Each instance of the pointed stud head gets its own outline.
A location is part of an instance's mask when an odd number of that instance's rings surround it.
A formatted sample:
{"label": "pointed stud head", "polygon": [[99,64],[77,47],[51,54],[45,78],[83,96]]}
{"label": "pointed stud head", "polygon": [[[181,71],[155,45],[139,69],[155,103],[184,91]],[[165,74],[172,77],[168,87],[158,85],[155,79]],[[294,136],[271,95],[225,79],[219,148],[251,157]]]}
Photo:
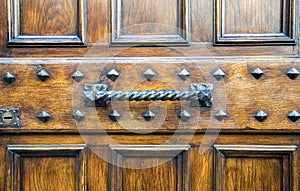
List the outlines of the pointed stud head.
{"label": "pointed stud head", "polygon": [[85,114],[79,110],[77,110],[72,114],[72,118],[78,122],[82,121],[83,119],[84,121],[85,115]]}
{"label": "pointed stud head", "polygon": [[298,70],[294,67],[292,68],[291,68],[286,72],[288,73],[286,73],[289,78],[293,80],[295,80],[298,76],[300,74],[299,70]]}
{"label": "pointed stud head", "polygon": [[178,117],[182,120],[180,121],[186,122],[192,117],[190,113],[188,111],[184,110],[182,111],[178,114]]}
{"label": "pointed stud head", "polygon": [[151,69],[147,69],[143,74],[144,77],[149,81],[150,81],[155,77],[156,77],[157,74],[152,70]]}
{"label": "pointed stud head", "polygon": [[41,111],[43,112],[40,112],[37,116],[40,121],[44,123],[48,122],[51,118],[51,114],[50,114],[45,111]]}
{"label": "pointed stud head", "polygon": [[16,76],[13,74],[9,72],[8,72],[4,74],[3,75],[2,77],[3,81],[4,81],[9,84],[10,84],[16,81]]}
{"label": "pointed stud head", "polygon": [[293,122],[297,122],[300,118],[300,114],[295,110],[291,111],[287,116],[287,118]]}
{"label": "pointed stud head", "polygon": [[113,81],[118,80],[116,79],[120,76],[120,72],[119,71],[115,69],[111,69],[111,70],[107,72],[106,76],[111,80]]}
{"label": "pointed stud head", "polygon": [[212,91],[211,90],[203,89],[205,90],[200,90],[199,97],[201,101],[211,101],[212,97]]}
{"label": "pointed stud head", "polygon": [[38,73],[37,71],[37,74],[36,74],[39,80],[43,82],[47,80],[50,76],[49,72],[45,69],[41,69]]}
{"label": "pointed stud head", "polygon": [[256,117],[254,118],[260,122],[262,122],[266,120],[268,116],[268,114],[261,110],[257,112],[254,117]]}
{"label": "pointed stud head", "polygon": [[213,74],[214,77],[219,81],[223,79],[226,75],[221,69],[217,69],[219,70],[216,70]]}
{"label": "pointed stud head", "polygon": [[220,121],[222,121],[226,119],[227,117],[227,113],[221,110],[218,110],[215,114],[215,118]]}
{"label": "pointed stud head", "polygon": [[156,117],[155,113],[154,113],[150,110],[149,110],[143,114],[143,116],[146,121],[150,121],[154,119]]}
{"label": "pointed stud head", "polygon": [[113,110],[109,115],[109,117],[112,121],[117,122],[121,117],[120,113],[116,110]]}
{"label": "pointed stud head", "polygon": [[185,69],[181,70],[178,74],[178,75],[181,79],[185,81],[186,80],[189,78],[190,78],[191,74],[189,73],[190,72]]}
{"label": "pointed stud head", "polygon": [[259,68],[255,68],[255,69],[251,71],[252,76],[256,78],[257,80],[261,78],[264,74],[264,71]]}
{"label": "pointed stud head", "polygon": [[72,78],[74,81],[79,82],[83,80],[85,76],[81,71],[75,71],[77,72],[73,73]]}

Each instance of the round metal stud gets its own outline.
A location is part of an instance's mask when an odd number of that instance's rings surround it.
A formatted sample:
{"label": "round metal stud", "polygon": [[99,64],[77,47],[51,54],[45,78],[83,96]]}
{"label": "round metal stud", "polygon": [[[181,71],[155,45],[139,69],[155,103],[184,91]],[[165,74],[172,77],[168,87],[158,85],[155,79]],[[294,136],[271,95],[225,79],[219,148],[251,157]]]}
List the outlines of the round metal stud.
{"label": "round metal stud", "polygon": [[9,84],[10,84],[16,81],[16,76],[13,74],[9,72],[5,72],[7,73],[3,74],[2,78],[4,82],[8,83]]}

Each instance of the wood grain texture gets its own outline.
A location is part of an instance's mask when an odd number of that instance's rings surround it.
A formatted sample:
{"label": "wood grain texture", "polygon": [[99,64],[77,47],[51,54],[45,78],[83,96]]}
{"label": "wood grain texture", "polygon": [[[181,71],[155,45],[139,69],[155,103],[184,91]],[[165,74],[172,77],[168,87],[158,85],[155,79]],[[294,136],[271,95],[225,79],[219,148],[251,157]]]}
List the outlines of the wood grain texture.
{"label": "wood grain texture", "polygon": [[189,44],[190,12],[190,0],[169,0],[162,2],[151,0],[144,1],[140,0],[122,1],[124,0],[110,0],[110,12],[111,20],[110,18],[111,45],[116,46],[158,46],[163,45],[168,46],[181,45],[185,45]]}
{"label": "wood grain texture", "polygon": [[254,60],[257,56],[264,57],[282,57],[284,58],[297,57],[298,49],[294,46],[244,46],[240,47],[236,46],[221,46],[217,47],[212,45],[212,43],[208,43],[206,44],[192,44],[188,47],[178,47],[174,48],[170,47],[125,47],[115,47],[111,48],[104,44],[101,45],[97,44],[92,44],[88,47],[83,49],[81,48],[76,48],[72,49],[66,48],[46,48],[48,49],[40,48],[25,49],[19,48],[9,48],[10,51],[7,55],[7,57],[14,58],[18,57],[19,58],[45,58],[53,56],[58,57],[80,59],[83,57],[98,57],[102,58],[111,57],[176,57],[182,57],[183,54],[186,57],[199,57],[203,59],[210,57],[212,60],[216,57],[226,57],[223,59],[234,59],[237,57],[246,57],[253,56]]}
{"label": "wood grain texture", "polygon": [[293,175],[295,169],[292,166],[292,161],[294,160],[296,147],[294,146],[282,146],[244,145],[237,145],[233,146],[227,145],[215,145],[216,150],[215,167],[215,189],[218,190],[270,190],[297,190],[292,183],[293,179],[290,179]]}
{"label": "wood grain texture", "polygon": [[107,45],[109,42],[109,20],[110,18],[108,14],[109,6],[109,1],[97,0],[90,0],[88,4],[87,5],[87,11],[88,15],[87,20],[88,25],[87,30],[87,42],[91,43],[92,44],[103,44]]}
{"label": "wood grain texture", "polygon": [[205,153],[201,152],[201,149],[199,145],[196,145],[191,148],[190,156],[190,160],[191,178],[190,184],[191,186],[191,190],[196,191],[213,190],[213,179],[210,177],[213,177],[213,171],[212,173],[213,165],[213,160],[211,160],[213,157],[213,149],[208,149]]}
{"label": "wood grain texture", "polygon": [[8,10],[7,1],[3,1],[1,2],[0,13],[0,45],[0,56],[6,56],[7,51],[6,44],[8,39],[7,38],[7,34],[6,36],[8,29],[8,20],[6,14],[6,10]]}
{"label": "wood grain texture", "polygon": [[85,17],[85,9],[86,5],[84,0],[71,0],[62,2],[54,0],[52,1],[37,0],[32,2],[19,0],[10,0],[9,5],[10,9],[8,13],[9,31],[9,38],[8,45],[13,46],[36,46],[55,45],[60,46],[72,44],[74,46],[84,44],[86,31],[85,24],[86,24]]}
{"label": "wood grain texture", "polygon": [[110,182],[111,180],[110,189],[113,190],[156,190],[176,190],[185,191],[189,190],[189,174],[190,170],[189,163],[189,146],[181,145],[110,145],[110,162],[112,163],[110,167]]}
{"label": "wood grain texture", "polygon": [[[249,50],[240,52],[241,48],[231,48],[233,47],[220,48],[212,46],[214,29],[214,10],[213,12],[214,1],[198,0],[200,1],[191,0],[191,9],[190,13],[191,17],[191,26],[190,35],[193,43],[203,43],[207,44],[210,51],[223,55],[251,55],[252,50],[257,54],[269,55],[269,51],[274,55],[295,54],[297,53],[296,46],[270,47],[258,47],[264,43],[262,43],[255,47],[248,47]],[[86,19],[87,23],[86,34],[87,41],[82,40],[88,46],[100,45],[99,50],[95,56],[107,56],[111,54],[112,49],[108,48],[109,42],[109,37],[111,32],[109,29],[109,21],[110,17],[109,12],[109,2],[101,0],[93,0],[87,3],[82,2],[86,7],[88,14]],[[51,50],[47,48],[33,48],[29,50],[26,48],[6,48],[7,43],[9,40],[6,35],[8,30],[7,25],[9,22],[8,17],[5,10],[7,10],[7,1],[1,0],[2,7],[3,11],[0,12],[0,17],[3,18],[1,28],[2,33],[1,37],[2,48],[1,54],[5,56],[9,53],[14,53],[10,56],[32,57],[33,56],[43,57],[56,56],[85,56],[86,48],[71,48],[66,49],[62,48],[58,48]],[[273,8],[269,11],[263,12],[263,8],[269,9],[265,6],[259,7],[260,1],[255,2],[250,5],[247,4],[243,6],[243,9],[248,10],[245,6],[250,6],[249,9],[254,8],[254,10],[262,14],[255,14],[257,22],[267,20],[266,16],[272,11],[272,17],[277,18],[279,17],[276,11],[273,15]],[[189,52],[190,55],[205,55],[205,52],[202,51],[197,47],[192,46],[184,50]],[[154,54],[173,56],[173,54],[168,54],[168,52],[162,51],[161,52],[159,47]],[[254,26],[254,19],[253,22],[249,22],[248,26],[246,21],[243,24],[245,31],[249,27]],[[275,0],[271,7],[279,7],[279,0],[275,2]],[[137,55],[136,52],[129,51],[128,54],[132,55]],[[238,2],[234,0],[234,8],[238,7]],[[299,31],[295,29],[295,40]],[[240,25],[229,24],[229,26],[235,26],[239,27]],[[297,18],[294,23],[296,27],[298,21]],[[298,17],[297,12],[296,10],[294,17]],[[68,24],[59,30],[64,30]],[[145,56],[148,53],[142,51]],[[37,6],[32,5],[34,9]],[[60,3],[64,5],[68,6],[64,3]],[[82,14],[78,14],[77,18]],[[43,40],[50,40],[49,38]],[[62,7],[58,7],[59,10]],[[55,37],[52,41],[55,41]],[[284,21],[287,22],[286,18]],[[70,12],[75,12],[71,10]],[[167,13],[164,9],[163,11]],[[63,14],[64,16],[67,12]],[[57,45],[62,45],[58,43]],[[26,47],[27,45],[22,45]]]}
{"label": "wood grain texture", "polygon": [[[298,31],[299,19],[299,0],[271,0],[267,1],[253,0],[167,0],[163,1],[145,0],[32,0],[0,0],[0,78],[6,71],[16,75],[17,80],[9,85],[0,79],[0,108],[21,108],[21,128],[0,128],[0,190],[64,190],[68,191],[161,190],[209,191],[213,190],[270,191],[285,190],[294,191],[299,190],[300,153],[299,122],[292,122],[285,116],[292,110],[300,111],[300,77],[294,80],[289,79],[285,72],[292,66],[300,70]],[[115,102],[106,108],[85,108],[82,101],[82,85],[98,82],[108,83],[112,90],[150,90],[175,89],[187,90],[190,83],[212,83],[214,87],[214,104],[212,108],[189,108],[189,102],[172,101],[162,102]],[[122,73],[115,83],[106,77],[106,72],[114,67]],[[41,66],[50,73],[50,78],[43,82],[37,80],[36,73]],[[128,47],[110,47],[113,31],[120,33],[120,42]],[[53,116],[49,122],[43,123],[35,117],[40,111],[48,111]],[[177,114],[185,108],[193,115],[189,121],[181,122]],[[153,81],[147,81],[141,74],[149,68],[153,69],[157,74]],[[150,108],[157,115],[152,122],[146,122],[141,115]],[[259,109],[269,114],[267,121],[259,122],[253,116]],[[86,115],[82,122],[75,122],[71,115],[78,108]],[[122,116],[118,122],[113,122],[107,115],[114,109],[118,109]],[[257,66],[266,73],[258,80],[249,74]],[[224,121],[215,120],[214,115],[220,108],[229,115]],[[74,82],[71,76],[78,69],[86,76],[81,82]],[[221,68],[227,76],[218,82],[211,74]],[[185,82],[176,75],[184,68],[192,74]],[[113,30],[112,24],[117,24],[121,30]],[[216,38],[218,34],[225,38],[224,42]],[[129,167],[144,167],[148,165],[152,167],[135,169]],[[215,46],[217,40],[225,46]],[[148,45],[145,47],[130,47],[136,45]],[[118,7],[111,6],[118,1]],[[187,43],[186,36],[191,37]],[[154,46],[161,43],[162,47]]]}
{"label": "wood grain texture", "polygon": [[237,45],[264,44],[295,44],[295,5],[293,0],[283,0],[261,1],[252,0],[248,1],[222,0],[215,0],[215,44],[226,45],[226,44]]}
{"label": "wood grain texture", "polygon": [[[171,60],[154,60],[146,64],[144,60],[119,60],[117,65],[116,60],[110,61],[115,64],[110,64],[105,60],[90,61],[77,66],[76,61],[62,65],[58,64],[42,65],[50,72],[51,76],[46,82],[39,82],[35,75],[35,65],[8,65],[1,65],[1,74],[9,71],[17,75],[17,81],[11,84],[0,83],[3,89],[1,102],[2,107],[9,108],[17,107],[21,108],[21,119],[22,125],[21,130],[45,130],[49,129],[80,130],[97,130],[101,126],[108,130],[116,131],[130,129],[150,131],[157,130],[201,130],[205,129],[240,130],[251,130],[255,131],[266,130],[283,130],[295,132],[299,130],[299,122],[291,122],[286,116],[292,110],[300,111],[298,98],[300,94],[297,87],[300,79],[292,80],[284,74],[291,67],[299,68],[297,60],[284,61],[280,62],[268,59],[257,61],[245,60],[227,61],[221,60],[196,61],[192,64],[186,60],[171,61],[175,64],[169,64]],[[189,108],[189,102],[170,101],[166,102],[117,102],[107,108],[87,108],[82,105],[82,84],[96,83],[98,80],[109,84],[113,90],[178,89],[186,90],[191,82],[200,83],[211,83],[215,85],[214,98],[214,105],[212,109],[206,108]],[[153,82],[146,81],[141,74],[149,67],[156,71],[158,75]],[[112,82],[104,74],[112,68],[118,69],[122,74],[116,82]],[[177,116],[181,109],[185,109],[192,113],[193,117],[186,123],[181,123]],[[54,117],[47,123],[38,122],[36,115],[43,110],[49,112]],[[76,123],[71,117],[72,112],[78,109],[82,110],[86,115],[86,119],[80,123]],[[151,122],[145,122],[141,114],[150,107],[157,115],[156,119]],[[113,108],[119,110],[123,116],[118,123],[112,123],[108,116]],[[191,79],[184,82],[176,75],[183,67],[191,72]],[[268,119],[262,123],[254,119],[254,115],[258,110],[262,110],[269,114]],[[217,121],[213,116],[220,108],[228,113],[228,118],[223,122]],[[211,75],[218,67],[222,69],[227,75],[223,81],[218,81]],[[77,70],[81,70],[86,77],[81,83],[73,82],[71,76]],[[256,80],[250,73],[255,67],[259,67],[266,72],[260,80]],[[132,67],[129,63],[137,63]]]}
{"label": "wood grain texture", "polygon": [[194,42],[202,43],[207,42],[211,42],[213,38],[214,33],[213,32],[213,28],[214,20],[213,21],[214,16],[212,13],[213,7],[213,3],[209,2],[210,1],[196,0],[192,0],[191,3],[191,27],[190,31],[191,35],[191,41]]}
{"label": "wood grain texture", "polygon": [[122,10],[123,15],[120,15],[121,30],[120,32],[125,35],[136,35],[138,34],[142,35],[165,34],[177,34],[177,28],[179,16],[178,11],[180,8],[182,1],[173,0],[169,0],[162,2],[151,0],[147,0],[143,1],[139,0],[128,0],[124,1],[120,1],[120,5]]}
{"label": "wood grain texture", "polygon": [[248,1],[242,0],[243,1],[229,0],[225,0],[223,3],[223,10],[225,15],[223,19],[224,25],[224,29],[226,34],[250,34],[273,33],[278,33],[282,32],[281,27],[282,11],[284,11],[283,6],[285,6],[286,2],[281,0],[261,1],[252,0]]}
{"label": "wood grain texture", "polygon": [[20,25],[21,29],[21,35],[33,35],[46,36],[69,35],[74,35],[78,34],[78,28],[77,24],[78,16],[78,0],[68,0],[64,1],[54,0],[49,1],[43,0],[35,0],[31,1],[23,0],[19,3],[21,4],[20,11],[22,16]]}
{"label": "wood grain texture", "polygon": [[24,174],[22,178],[22,185],[21,190],[31,191],[32,190],[37,190],[35,191],[42,190],[48,191],[55,190],[76,190],[76,180],[73,175],[77,173],[75,170],[75,161],[66,157],[51,157],[51,159],[42,158],[38,159],[26,157],[23,161],[22,166],[23,164],[23,172]]}
{"label": "wood grain texture", "polygon": [[8,163],[7,190],[24,190],[28,191],[35,190],[43,190],[47,191],[54,190],[69,190],[71,191],[76,190],[85,191],[86,189],[85,177],[86,161],[84,146],[80,145],[72,146],[68,145],[9,145],[7,147],[9,160],[6,162]]}
{"label": "wood grain texture", "polygon": [[99,191],[97,190],[106,191],[110,191],[109,186],[110,181],[109,178],[109,163],[107,162],[109,157],[108,150],[107,146],[98,147],[90,146],[92,147],[88,152],[88,176],[87,174],[88,180],[88,190],[91,191]]}
{"label": "wood grain texture", "polygon": [[[243,172],[255,172],[262,175],[265,171],[282,173],[284,171],[278,171],[278,165],[281,165],[283,161],[276,156],[294,152],[293,144],[299,146],[299,137],[296,135],[240,135],[228,135],[220,134],[215,141],[216,145],[226,157],[231,165],[235,167],[240,167]],[[63,145],[66,146],[69,144],[76,145],[86,144],[79,134],[62,134],[33,134],[0,135],[2,145],[1,148],[6,152],[6,145],[9,145],[10,151],[15,146],[14,153],[19,153],[20,148],[15,147],[21,144],[23,149],[28,148],[21,157],[27,160],[27,164],[33,166],[39,165],[41,161],[46,160],[52,164],[59,157],[58,161],[65,160],[64,164],[59,162],[58,166],[64,166],[75,160],[74,151],[72,154],[67,151],[58,151]],[[97,143],[89,146],[89,156],[81,159],[86,161],[88,170],[86,176],[87,180],[85,184],[89,190],[112,190],[108,185],[109,179],[108,162],[108,155],[110,139],[112,139],[124,147],[129,144],[137,146],[141,143],[159,146],[170,139],[171,135],[144,135],[122,134],[110,134],[109,137],[101,135],[90,134],[88,139],[96,140]],[[190,178],[191,190],[208,191],[213,189],[213,162],[214,158],[212,150],[212,143],[210,144],[204,140],[214,140],[214,135],[195,134],[189,143],[192,147],[188,158],[190,163]],[[130,182],[128,186],[133,186],[140,185],[138,181],[139,177],[137,174],[143,174],[146,178],[150,178],[150,174],[143,173],[150,172],[155,174],[151,177],[151,183],[153,178],[160,182],[168,182],[167,176],[159,178],[154,176],[157,171],[171,172],[175,168],[172,164],[176,158],[171,162],[165,163],[152,169],[136,170],[125,169],[125,172],[133,178],[126,177]],[[295,173],[291,175],[289,181],[297,188],[297,181],[296,160],[299,162],[293,155],[293,159],[290,164],[292,169]],[[43,151],[44,155],[38,154],[34,157],[33,153],[40,149],[29,148],[33,144],[40,148],[46,145],[49,149],[51,145],[59,149],[55,151]],[[234,156],[251,155],[252,158],[245,159],[237,158],[238,162],[234,163]],[[54,185],[48,185],[51,181],[45,181],[43,185],[37,178],[31,183],[41,184],[45,187]],[[7,167],[11,164],[9,160],[4,160],[5,158],[0,158],[1,165]],[[53,176],[52,181],[61,182],[61,179],[65,179],[65,176]],[[268,154],[267,150],[272,150],[270,158],[262,158],[260,154]],[[64,174],[73,169],[69,169],[65,171],[57,171],[56,174]],[[182,134],[178,136],[178,141],[186,136]],[[252,185],[253,190],[257,186],[249,183],[247,188]],[[281,183],[273,182],[276,187]],[[273,184],[267,184],[267,190]],[[248,160],[252,160],[248,163],[241,163]],[[57,167],[50,165],[51,170]],[[38,171],[46,168],[43,165]],[[220,148],[220,144],[228,147]],[[287,145],[292,149],[286,149],[285,145]],[[175,178],[170,173],[170,175],[171,180]],[[225,177],[232,176],[229,172]],[[33,160],[37,161],[34,163],[29,163]],[[71,155],[67,158],[67,152]],[[242,172],[233,170],[230,172]],[[267,173],[265,177],[271,177]],[[243,183],[244,179],[238,179]],[[269,163],[263,162],[267,159]],[[271,168],[260,168],[266,166]],[[30,170],[29,174],[35,172]],[[252,147],[254,143],[257,147]],[[243,175],[248,177],[248,173]],[[69,181],[63,183],[67,185]],[[151,159],[144,158],[146,161]],[[245,165],[249,168],[244,169]],[[275,173],[274,178],[278,177]],[[146,183],[145,185],[154,186]],[[141,162],[138,157],[137,161]],[[153,155],[149,152],[148,155]],[[47,162],[42,163],[47,165]],[[255,152],[259,154],[252,154]],[[169,169],[166,168],[171,165]]]}
{"label": "wood grain texture", "polygon": [[6,188],[6,184],[7,184],[5,179],[8,175],[7,176],[7,172],[8,174],[5,161],[6,153],[6,148],[5,141],[7,144],[7,142],[9,138],[7,137],[2,136],[1,139],[0,156],[0,171],[3,173],[0,173],[0,190],[5,190]]}

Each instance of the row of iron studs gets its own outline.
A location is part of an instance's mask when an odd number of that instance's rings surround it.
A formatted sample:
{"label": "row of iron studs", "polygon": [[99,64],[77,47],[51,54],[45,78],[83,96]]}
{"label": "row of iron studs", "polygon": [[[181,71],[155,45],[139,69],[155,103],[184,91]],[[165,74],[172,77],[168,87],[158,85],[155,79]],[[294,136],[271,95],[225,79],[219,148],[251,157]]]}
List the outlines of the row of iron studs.
{"label": "row of iron studs", "polygon": [[[43,82],[47,80],[50,76],[50,74],[45,68],[40,68],[36,75],[39,80]],[[116,69],[112,69],[105,74],[110,80],[115,81],[119,77],[121,73]],[[10,72],[6,72],[2,77],[3,81],[10,84],[16,81],[16,76]],[[287,70],[286,74],[290,79],[295,80],[300,73],[297,68],[294,67]],[[266,121],[268,114],[261,110],[260,109],[253,117],[260,122]],[[46,112],[47,111],[43,111],[36,116],[40,119],[39,120],[45,123],[49,121],[52,115]],[[294,122],[298,121],[300,118],[300,114],[296,110],[292,110],[287,116],[287,118]],[[152,70],[148,69],[142,74],[149,82],[158,75]],[[264,71],[260,68],[256,68],[251,71],[252,76],[258,80],[264,75]],[[179,113],[178,116],[181,120],[185,122],[189,120],[192,116],[188,111],[184,110]],[[213,72],[213,76],[219,81],[226,77],[226,73],[220,69]],[[189,71],[183,68],[177,75],[183,80],[187,80],[191,75]],[[217,120],[221,121],[226,120],[227,116],[226,112],[219,110],[214,115]],[[79,82],[84,79],[85,75],[80,71],[76,71],[72,76],[74,81]],[[152,121],[155,117],[155,113],[149,110],[142,115],[146,121]],[[85,116],[81,111],[78,110],[71,115],[78,122],[83,120]],[[112,121],[116,121],[121,118],[120,114],[117,110],[113,110],[109,115],[109,117]]]}
{"label": "row of iron studs", "polygon": [[[41,111],[37,116],[40,121],[45,123],[49,121],[51,118],[51,114],[45,111]],[[186,110],[182,110],[178,115],[178,118],[182,120],[180,121],[186,122],[192,117],[191,113]],[[254,115],[254,116],[256,120],[260,122],[264,122],[268,117],[268,114],[261,110]],[[74,119],[78,122],[84,120],[85,116],[85,114],[79,110],[76,110],[72,115],[73,119]],[[287,116],[287,118],[293,122],[297,122],[299,120],[300,116],[300,115],[297,111],[293,110]],[[214,116],[218,121],[222,121],[226,119],[227,117],[227,113],[221,110],[218,110],[214,115]],[[113,110],[108,116],[112,121],[116,122],[122,117],[120,113],[116,110]],[[147,121],[152,121],[156,116],[156,115],[153,111],[149,110],[144,113],[143,114],[143,118]]]}
{"label": "row of iron studs", "polygon": [[[295,80],[300,73],[300,72],[297,68],[293,67],[287,70],[286,74],[290,79]],[[116,69],[110,69],[106,74],[106,75],[110,80],[114,81],[122,74]],[[257,80],[261,78],[265,73],[262,69],[258,68],[256,68],[251,71],[251,75]],[[226,73],[222,70],[220,68],[212,73],[216,80],[221,81],[222,79],[226,77]],[[153,70],[149,69],[147,69],[143,74],[144,77],[149,81],[150,81],[156,77],[157,75]],[[177,74],[182,80],[186,80],[191,77],[191,75],[189,71],[185,69],[183,69]],[[74,73],[73,77],[74,79],[74,75],[77,73]],[[82,74],[81,71],[80,74]]]}
{"label": "row of iron studs", "polygon": [[[39,80],[43,82],[47,80],[50,76],[50,74],[45,68],[41,68],[37,71],[36,75]],[[2,77],[3,81],[9,84],[13,83],[17,80],[16,76],[13,73],[7,72],[2,75]],[[287,70],[286,74],[290,79],[294,80],[299,76],[300,72],[297,68],[294,67]],[[116,69],[112,69],[106,73],[106,75],[110,80],[114,81],[122,74]],[[153,70],[149,69],[147,69],[143,74],[144,77],[149,81],[150,81],[156,77],[157,75]],[[226,73],[220,69],[219,69],[212,73],[212,75],[216,78],[216,80],[220,81],[224,78],[226,77]],[[255,69],[251,71],[252,76],[257,79],[259,79],[263,76],[265,72],[261,69],[259,68],[255,68]],[[74,81],[79,82],[84,79],[85,75],[80,71],[77,71],[71,75]],[[185,69],[184,69],[179,72],[178,71],[178,76],[183,80],[187,80],[191,75],[189,71]]]}

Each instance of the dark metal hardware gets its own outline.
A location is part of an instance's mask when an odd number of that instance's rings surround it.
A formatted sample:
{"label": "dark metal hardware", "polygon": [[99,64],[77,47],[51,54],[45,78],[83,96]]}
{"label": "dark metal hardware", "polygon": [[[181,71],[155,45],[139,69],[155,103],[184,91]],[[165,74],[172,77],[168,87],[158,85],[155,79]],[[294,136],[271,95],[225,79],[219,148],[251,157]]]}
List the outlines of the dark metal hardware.
{"label": "dark metal hardware", "polygon": [[213,73],[213,75],[218,81],[221,81],[226,75],[221,69],[219,69],[217,70]]}
{"label": "dark metal hardware", "polygon": [[190,72],[185,69],[184,69],[182,70],[178,73],[178,75],[181,79],[185,81],[186,80],[192,75],[189,73]]}
{"label": "dark metal hardware", "polygon": [[0,108],[0,127],[20,127],[21,125],[19,116],[20,114],[20,109],[18,108]]}
{"label": "dark metal hardware", "polygon": [[146,121],[150,121],[153,120],[156,116],[156,114],[150,110],[149,110],[143,114],[143,116]]}
{"label": "dark metal hardware", "polygon": [[43,82],[47,80],[50,76],[49,72],[47,70],[43,68],[42,68],[36,73],[38,74],[36,74],[39,80]]}
{"label": "dark metal hardware", "polygon": [[47,113],[49,112],[43,111],[41,112],[37,115],[37,116],[40,121],[44,123],[48,122],[51,118],[51,114]]}
{"label": "dark metal hardware", "polygon": [[117,110],[113,110],[109,115],[109,117],[112,121],[117,122],[121,117],[121,115]]}
{"label": "dark metal hardware", "polygon": [[9,72],[8,72],[4,74],[3,75],[2,77],[3,81],[4,81],[9,84],[10,84],[16,81],[16,76],[13,74]]}
{"label": "dark metal hardware", "polygon": [[295,80],[298,76],[300,74],[299,70],[294,67],[292,68],[291,68],[286,72],[288,73],[286,73],[289,78],[293,80]]}
{"label": "dark metal hardware", "polygon": [[254,117],[256,117],[254,118],[260,122],[262,122],[266,120],[268,116],[268,114],[261,110],[257,112]]}
{"label": "dark metal hardware", "polygon": [[119,71],[115,69],[111,69],[109,72],[108,71],[106,75],[110,80],[114,81],[120,76],[120,72]]}
{"label": "dark metal hardware", "polygon": [[300,114],[295,110],[292,111],[287,115],[288,119],[289,119],[293,122],[297,122],[300,118]]}
{"label": "dark metal hardware", "polygon": [[180,121],[187,122],[192,116],[188,111],[184,110],[182,111],[178,114],[178,117],[182,120]]}
{"label": "dark metal hardware", "polygon": [[178,100],[185,101],[183,100],[191,101],[191,107],[212,107],[213,97],[213,84],[198,84],[194,83],[190,85],[190,90],[147,90],[125,91],[120,91],[108,90],[109,86],[106,84],[88,84],[84,85],[84,89],[83,96],[84,105],[88,107],[106,107],[110,101],[114,100],[123,101],[127,100],[128,101],[151,101],[151,100],[155,101],[159,100],[164,101],[174,101]]}
{"label": "dark metal hardware", "polygon": [[77,72],[73,73],[72,77],[74,81],[79,82],[83,80],[85,76],[81,71],[75,71]]}
{"label": "dark metal hardware", "polygon": [[251,74],[253,74],[251,75],[257,79],[257,80],[261,78],[264,74],[264,71],[259,68],[254,68],[256,69],[252,70]]}
{"label": "dark metal hardware", "polygon": [[143,74],[144,77],[149,81],[150,81],[155,77],[156,77],[157,74],[152,70],[151,69],[147,69]]}
{"label": "dark metal hardware", "polygon": [[215,114],[215,118],[220,121],[222,121],[227,118],[227,113],[221,110],[218,110]]}
{"label": "dark metal hardware", "polygon": [[77,110],[72,114],[72,118],[76,120],[78,122],[82,121],[83,119],[84,121],[85,115],[85,114],[79,110]]}

